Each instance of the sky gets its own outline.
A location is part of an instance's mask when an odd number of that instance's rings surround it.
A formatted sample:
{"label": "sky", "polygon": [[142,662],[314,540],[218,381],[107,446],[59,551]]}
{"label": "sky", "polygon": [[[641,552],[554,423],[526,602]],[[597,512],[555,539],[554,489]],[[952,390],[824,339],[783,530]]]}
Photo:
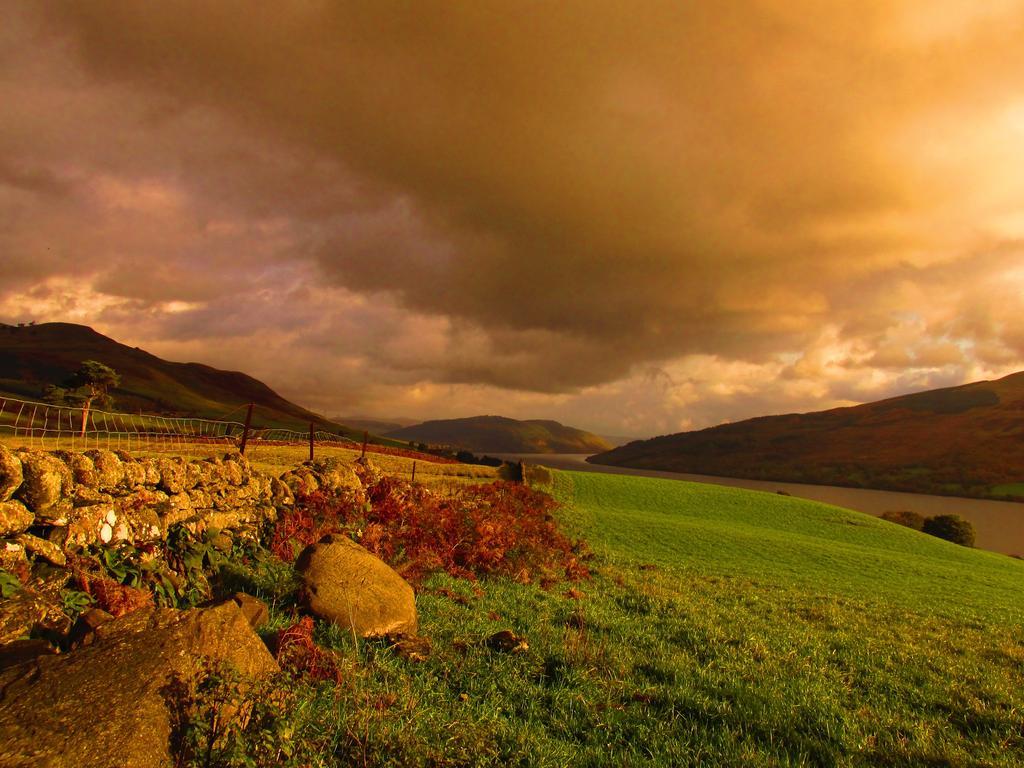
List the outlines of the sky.
{"label": "sky", "polygon": [[1024,367],[1024,0],[724,0],[720,2],[565,0],[437,2],[291,0],[35,1],[0,0],[0,322],[78,322],[163,357],[246,371],[295,401],[326,414],[444,418],[484,414],[555,419],[605,434],[639,436],[676,432],[764,414],[814,410],[998,376]]}

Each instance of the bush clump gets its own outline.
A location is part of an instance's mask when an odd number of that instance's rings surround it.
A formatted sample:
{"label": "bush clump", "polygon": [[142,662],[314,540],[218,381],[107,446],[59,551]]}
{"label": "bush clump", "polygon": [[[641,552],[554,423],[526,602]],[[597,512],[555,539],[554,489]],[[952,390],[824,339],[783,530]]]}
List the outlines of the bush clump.
{"label": "bush clump", "polygon": [[523,582],[538,580],[546,584],[561,578],[580,579],[590,574],[581,560],[585,553],[582,543],[570,541],[559,531],[551,514],[556,504],[552,498],[521,484],[506,482],[465,487],[450,496],[443,496],[400,478],[384,477],[367,489],[368,504],[360,505],[347,495],[329,495],[319,491],[297,499],[295,509],[283,516],[272,538],[271,550],[280,557],[292,560],[303,547],[334,531],[345,533],[391,565],[408,581],[417,584],[432,572],[443,570],[454,576],[472,579],[484,575],[507,575]]}
{"label": "bush clump", "polygon": [[967,547],[973,547],[975,542],[975,531],[970,522],[957,515],[940,515],[926,519],[922,527],[923,532]]}

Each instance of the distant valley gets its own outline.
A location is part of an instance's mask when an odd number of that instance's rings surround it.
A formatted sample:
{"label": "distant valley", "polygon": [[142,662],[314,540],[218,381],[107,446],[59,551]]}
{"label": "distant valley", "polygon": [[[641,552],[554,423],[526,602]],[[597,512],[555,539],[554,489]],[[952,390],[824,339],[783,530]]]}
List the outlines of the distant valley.
{"label": "distant valley", "polygon": [[499,416],[478,416],[458,419],[434,420],[388,432],[386,436],[395,439],[439,445],[450,445],[477,453],[592,453],[609,450],[612,446],[605,439],[594,434],[549,420],[530,420],[522,421]]}
{"label": "distant valley", "polygon": [[362,416],[332,416],[331,420],[337,423],[343,424],[353,429],[365,431],[375,435],[382,435],[386,433],[421,423],[419,420],[403,418],[385,419]]}

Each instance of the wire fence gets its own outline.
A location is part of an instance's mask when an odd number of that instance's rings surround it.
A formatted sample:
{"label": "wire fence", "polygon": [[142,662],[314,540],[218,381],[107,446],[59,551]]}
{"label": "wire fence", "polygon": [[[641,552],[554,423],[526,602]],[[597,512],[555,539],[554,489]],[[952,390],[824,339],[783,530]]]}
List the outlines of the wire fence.
{"label": "wire fence", "polygon": [[241,422],[209,419],[114,412],[92,408],[64,406],[0,396],[0,438],[14,446],[50,450],[85,450],[97,448],[135,452],[165,452],[203,454],[244,448],[248,456],[267,448],[302,445],[353,448],[360,445],[349,438],[325,431],[302,431],[274,428],[247,427]]}

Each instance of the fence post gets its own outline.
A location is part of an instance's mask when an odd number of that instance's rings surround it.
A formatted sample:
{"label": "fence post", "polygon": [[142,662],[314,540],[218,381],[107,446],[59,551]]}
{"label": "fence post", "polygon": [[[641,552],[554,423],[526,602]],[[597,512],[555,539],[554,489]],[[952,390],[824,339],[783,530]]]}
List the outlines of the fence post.
{"label": "fence post", "polygon": [[412,465],[412,473],[411,482],[414,483],[415,481],[416,472],[416,468],[417,464],[415,459]]}
{"label": "fence post", "polygon": [[364,441],[363,439],[361,458],[365,458],[367,448],[368,436],[368,431],[364,431]]}
{"label": "fence post", "polygon": [[251,422],[254,405],[254,403],[249,403],[245,421],[243,433],[239,451],[243,455],[245,454],[246,448]]}
{"label": "fence post", "polygon": [[314,439],[315,431],[314,433],[315,426],[314,422],[310,422],[309,429],[309,461],[313,462],[314,458]]}

